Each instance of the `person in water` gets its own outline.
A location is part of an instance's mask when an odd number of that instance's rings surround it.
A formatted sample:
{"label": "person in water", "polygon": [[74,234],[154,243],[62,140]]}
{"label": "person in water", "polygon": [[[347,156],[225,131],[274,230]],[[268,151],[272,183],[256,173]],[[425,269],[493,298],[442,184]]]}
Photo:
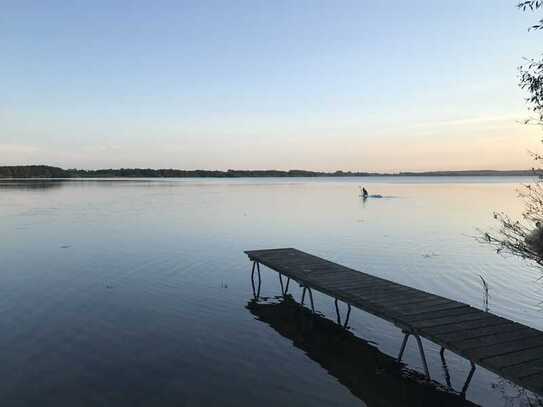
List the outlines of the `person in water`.
{"label": "person in water", "polygon": [[368,193],[366,189],[365,188],[364,186],[362,189],[362,196],[363,198],[367,198],[368,197]]}

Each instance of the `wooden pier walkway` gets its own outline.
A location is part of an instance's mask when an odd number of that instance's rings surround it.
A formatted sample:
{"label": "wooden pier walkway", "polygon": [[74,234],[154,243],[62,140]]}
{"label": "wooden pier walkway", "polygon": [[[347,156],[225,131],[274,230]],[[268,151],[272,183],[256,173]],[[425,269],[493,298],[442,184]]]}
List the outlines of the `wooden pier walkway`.
{"label": "wooden pier walkway", "polygon": [[253,276],[256,266],[260,276],[259,264],[264,265],[284,276],[297,282],[308,290],[312,301],[311,288],[393,323],[406,334],[402,343],[399,360],[410,335],[415,336],[428,377],[429,375],[420,337],[425,338],[517,384],[543,396],[543,332],[475,308],[468,305],[361,272],[292,248],[279,249],[255,250],[245,252],[253,263]]}

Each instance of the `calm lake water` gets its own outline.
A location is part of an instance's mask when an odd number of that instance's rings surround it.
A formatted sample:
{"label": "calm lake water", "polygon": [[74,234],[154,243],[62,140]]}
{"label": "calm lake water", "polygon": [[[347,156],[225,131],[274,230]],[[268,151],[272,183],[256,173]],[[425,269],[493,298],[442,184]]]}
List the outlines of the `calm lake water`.
{"label": "calm lake water", "polygon": [[[415,406],[462,405],[507,406],[526,405],[531,396],[482,368],[477,368],[464,400],[436,385],[423,384],[416,372],[423,372],[415,342],[409,343],[402,368],[394,363],[402,338],[401,332],[391,324],[354,309],[351,318],[351,334],[335,328],[333,300],[315,292],[315,304],[322,317],[313,318],[290,301],[281,301],[277,274],[263,268],[262,300],[254,302],[250,281],[250,264],[242,250],[281,247],[294,247],[372,274],[483,308],[482,275],[490,287],[490,311],[543,331],[543,283],[537,270],[517,259],[498,256],[491,248],[478,244],[472,237],[493,225],[492,212],[500,209],[517,216],[523,208],[515,192],[527,178],[403,178],[247,179],[222,180],[200,179],[101,181],[0,181],[0,274],[0,406],[280,406]],[[469,371],[469,362],[448,352],[446,356],[453,387],[460,391]],[[424,341],[433,380],[444,385],[446,381],[437,346]],[[357,185],[365,185],[371,194],[382,194],[386,198],[361,201]],[[294,299],[300,300],[301,288],[291,287]]]}

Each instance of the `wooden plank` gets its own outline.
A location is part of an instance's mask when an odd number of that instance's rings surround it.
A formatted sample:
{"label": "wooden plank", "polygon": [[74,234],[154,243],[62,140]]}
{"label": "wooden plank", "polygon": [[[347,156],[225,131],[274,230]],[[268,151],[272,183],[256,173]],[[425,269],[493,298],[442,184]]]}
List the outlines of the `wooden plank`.
{"label": "wooden plank", "polygon": [[350,281],[364,283],[368,285],[383,284],[392,284],[384,280],[369,278],[365,276],[361,275],[356,275],[360,273],[342,272],[329,272],[323,273],[319,272],[317,273],[309,273],[307,276],[310,281],[318,281],[324,283],[332,285],[330,286],[337,285],[341,281]]}
{"label": "wooden plank", "polygon": [[303,271],[308,274],[309,277],[314,278],[320,277],[325,278],[330,277],[332,281],[333,278],[340,275],[347,274],[347,272],[340,270],[334,269],[327,266],[320,266],[306,265],[302,267]]}
{"label": "wooden plank", "polygon": [[489,326],[500,325],[505,325],[510,322],[502,318],[496,317],[490,314],[489,317],[481,320],[469,321],[457,323],[453,323],[446,325],[442,325],[435,327],[428,327],[423,329],[424,332],[435,337],[439,336],[443,334],[453,332],[467,330],[472,330],[478,328]]}
{"label": "wooden plank", "polygon": [[358,280],[363,280],[369,283],[384,282],[392,283],[390,281],[366,275],[360,272],[348,271],[341,271],[328,269],[326,270],[321,270],[311,275],[312,278],[319,278],[323,281],[327,280],[333,284],[335,277],[340,276],[347,276],[353,279]]}
{"label": "wooden plank", "polygon": [[266,262],[266,261],[262,263],[268,267],[277,269],[277,268],[285,270],[290,270],[293,272],[301,274],[308,274],[303,270],[305,269],[309,269],[310,271],[312,270],[311,265],[304,262],[303,263],[299,263],[281,262],[282,263]]}
{"label": "wooden plank", "polygon": [[433,302],[438,302],[438,300],[450,302],[451,300],[428,293],[422,292],[423,291],[413,289],[409,287],[405,287],[406,289],[405,291],[409,293],[410,297],[406,300],[406,299],[399,300],[389,301],[389,305],[394,306],[399,306],[403,304],[410,303]]}
{"label": "wooden plank", "polygon": [[289,265],[287,264],[296,265],[301,265],[305,264],[307,265],[312,264],[317,266],[324,264],[320,261],[312,259],[306,259],[300,258],[296,256],[290,256],[284,253],[278,254],[268,255],[261,255],[253,257],[253,261],[257,261],[263,263],[269,263],[275,265]]}
{"label": "wooden plank", "polygon": [[518,339],[513,341],[487,346],[465,350],[465,354],[469,356],[472,360],[479,361],[486,358],[508,354],[538,347],[543,347],[543,336],[541,335]]}
{"label": "wooden plank", "polygon": [[398,306],[392,306],[389,308],[399,311],[403,315],[407,317],[448,310],[451,310],[462,307],[467,307],[467,305],[459,303],[453,301],[433,300],[434,301],[420,303],[410,304]]}
{"label": "wooden plank", "polygon": [[426,295],[422,293],[416,293],[406,292],[406,295],[396,298],[392,298],[389,296],[374,297],[373,300],[376,301],[382,301],[386,303],[389,307],[406,305],[410,304],[412,305],[421,304],[438,303],[440,299],[442,303],[447,302],[450,300],[436,298],[430,295]]}
{"label": "wooden plank", "polygon": [[282,251],[278,250],[273,252],[257,251],[246,252],[246,253],[252,261],[262,261],[267,259],[272,260],[276,259],[279,260],[285,260],[286,256],[290,256],[294,257],[297,255],[287,250]]}
{"label": "wooden plank", "polygon": [[[395,291],[397,292],[381,293],[383,292],[366,293],[360,294],[362,293],[352,292],[352,295],[357,297],[361,301],[374,303],[374,304],[386,307],[392,310],[388,305],[394,302],[411,303],[422,297],[418,297],[410,298],[410,292]],[[396,313],[397,311],[393,311]]]}
{"label": "wooden plank", "polygon": [[355,294],[362,298],[369,299],[377,300],[380,298],[387,298],[391,300],[397,297],[404,297],[412,292],[401,287],[396,287],[392,285],[387,285],[385,286],[380,286],[367,288],[359,290],[348,288],[345,289],[345,291],[351,291]]}
{"label": "wooden plank", "polygon": [[307,286],[319,285],[325,287],[329,290],[334,291],[339,291],[347,289],[351,287],[357,287],[361,290],[360,285],[365,286],[363,283],[358,282],[351,279],[343,279],[339,278],[334,286],[330,284],[325,281],[321,281],[320,279],[310,279],[305,279]]}
{"label": "wooden plank", "polygon": [[355,282],[342,282],[334,286],[318,280],[317,279],[306,280],[310,286],[320,287],[325,288],[329,291],[335,291],[339,293],[347,293],[347,292],[355,294],[359,296],[367,298],[371,296],[384,295],[390,292],[406,292],[405,288],[395,286],[389,283],[378,285],[371,285],[369,286],[363,283],[360,285]]}
{"label": "wooden plank", "polygon": [[[411,295],[419,297],[423,296],[428,299],[428,294],[415,290],[409,287],[392,284],[382,285],[381,288],[385,290],[391,290],[389,289],[395,290],[398,292],[407,293]],[[380,287],[375,287],[377,289],[373,290],[370,288],[360,291],[359,294],[361,296],[375,295]],[[382,293],[385,294],[387,293]]]}
{"label": "wooden plank", "polygon": [[406,322],[412,326],[418,329],[437,327],[445,326],[446,327],[456,324],[478,321],[483,321],[488,319],[491,317],[488,314],[482,311],[470,308],[459,314],[439,318],[435,318],[430,317],[426,319],[411,321],[406,319]]}
{"label": "wooden plank", "polygon": [[535,374],[539,374],[543,373],[543,359],[536,359],[538,360],[533,360],[512,366],[508,367],[502,369],[503,373],[511,377],[522,379],[526,377],[531,376]]}
{"label": "wooden plank", "polygon": [[[390,307],[390,306],[387,299],[382,299],[378,300],[374,299],[369,299],[369,303],[373,304],[373,305],[382,307],[386,309],[391,313],[393,313],[401,316],[404,321],[406,317],[402,314],[400,309]],[[416,299],[414,299],[406,303],[407,304],[415,305],[414,301],[416,301]],[[405,297],[403,298],[409,298],[407,297],[403,296]],[[425,302],[422,303],[426,304]]]}
{"label": "wooden plank", "polygon": [[522,383],[527,387],[535,392],[539,393],[543,391],[543,374],[538,374],[540,375],[535,375],[522,380],[521,383]]}
{"label": "wooden plank", "polygon": [[384,287],[393,286],[393,284],[389,282],[369,281],[364,279],[354,278],[351,276],[345,275],[347,276],[338,276],[333,279],[333,282],[330,282],[330,280],[324,279],[319,276],[311,276],[306,280],[310,283],[316,283],[325,284],[328,288],[333,289],[343,289],[341,288],[356,286],[362,290],[367,289],[374,287]]}
{"label": "wooden plank", "polygon": [[424,321],[428,321],[442,318],[447,317],[463,315],[474,312],[482,312],[484,315],[484,312],[475,309],[467,305],[458,304],[454,304],[450,308],[428,311],[406,316],[404,316],[405,321],[409,322]]}
{"label": "wooden plank", "polygon": [[508,332],[499,331],[494,334],[484,336],[480,337],[453,342],[455,347],[468,350],[474,348],[490,346],[515,340],[530,337],[541,335],[541,332],[527,327],[518,327],[518,329]]}
{"label": "wooden plank", "polygon": [[473,328],[446,332],[438,332],[436,337],[439,337],[439,340],[446,344],[457,349],[456,344],[457,342],[467,340],[484,338],[500,332],[507,333],[518,329],[518,325],[511,322],[506,323],[508,324],[502,324],[487,326],[471,327]]}
{"label": "wooden plank", "polygon": [[534,361],[543,358],[543,345],[541,346],[532,348],[516,352],[508,353],[504,355],[486,358],[484,360],[484,364],[492,368],[497,369],[502,369],[506,367],[513,366],[525,362]]}

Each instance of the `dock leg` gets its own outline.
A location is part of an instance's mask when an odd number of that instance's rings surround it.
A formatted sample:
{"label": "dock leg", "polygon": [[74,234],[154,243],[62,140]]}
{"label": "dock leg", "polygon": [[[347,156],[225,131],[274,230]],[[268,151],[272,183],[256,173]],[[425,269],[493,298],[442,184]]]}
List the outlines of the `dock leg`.
{"label": "dock leg", "polygon": [[280,282],[282,295],[285,296],[287,295],[289,287],[290,279],[291,278],[287,277],[286,285],[283,284],[282,275],[281,273],[278,273]]}
{"label": "dock leg", "polygon": [[403,339],[399,354],[397,360],[398,363],[401,363],[402,358],[405,350],[408,339],[410,335],[410,333],[406,332],[404,332],[405,335]]}
{"label": "dock leg", "polygon": [[315,312],[313,297],[311,288],[308,287],[308,289],[310,301],[312,311]]}
{"label": "dock leg", "polygon": [[409,332],[404,332],[405,335],[402,343],[399,355],[397,361],[399,363],[401,362],[404,351],[405,351],[406,345],[410,335],[412,334],[416,339],[423,366],[427,379],[430,380],[430,375],[425,355],[423,347],[421,340],[419,336],[413,333]]}
{"label": "dock leg", "polygon": [[309,294],[310,302],[312,311],[314,312],[315,311],[314,307],[314,303],[312,293],[311,288],[304,286],[303,285],[302,297],[301,301],[301,305],[304,305],[306,290]]}
{"label": "dock leg", "polygon": [[476,365],[471,361],[470,360],[471,368],[465,383],[461,391],[460,395],[464,398],[466,397],[466,393],[468,389],[470,383],[472,379],[476,369]]}
{"label": "dock leg", "polygon": [[337,298],[334,300],[336,312],[337,318],[337,323],[338,325],[342,325],[341,320],[338,304],[338,302]]}
{"label": "dock leg", "polygon": [[[251,279],[253,292],[255,299],[258,299],[260,295],[261,285],[261,279],[259,263],[255,260],[253,263],[251,275]],[[258,286],[255,285],[255,278],[254,280],[255,269],[257,270],[258,278]]]}
{"label": "dock leg", "polygon": [[350,315],[351,311],[351,305],[349,304],[347,304],[347,314],[344,322],[342,325],[341,318],[338,304],[338,300],[336,297],[335,300],[334,300],[337,318],[337,321],[338,325],[342,326],[345,328],[347,328]]}
{"label": "dock leg", "polygon": [[419,351],[427,379],[430,380],[430,375],[425,355],[422,343],[420,338],[418,335],[414,335],[415,339],[416,339],[419,350]]}
{"label": "dock leg", "polygon": [[446,383],[449,389],[452,389],[451,378],[446,361],[444,356],[445,348],[443,347],[441,347],[440,354],[440,356],[442,364],[444,371]]}
{"label": "dock leg", "polygon": [[348,309],[344,324],[344,328],[348,328],[348,324],[351,312],[351,306],[352,305],[348,304],[347,303]]}
{"label": "dock leg", "polygon": [[256,261],[253,261],[251,275],[251,279],[253,282],[254,284],[254,276],[256,265]]}

